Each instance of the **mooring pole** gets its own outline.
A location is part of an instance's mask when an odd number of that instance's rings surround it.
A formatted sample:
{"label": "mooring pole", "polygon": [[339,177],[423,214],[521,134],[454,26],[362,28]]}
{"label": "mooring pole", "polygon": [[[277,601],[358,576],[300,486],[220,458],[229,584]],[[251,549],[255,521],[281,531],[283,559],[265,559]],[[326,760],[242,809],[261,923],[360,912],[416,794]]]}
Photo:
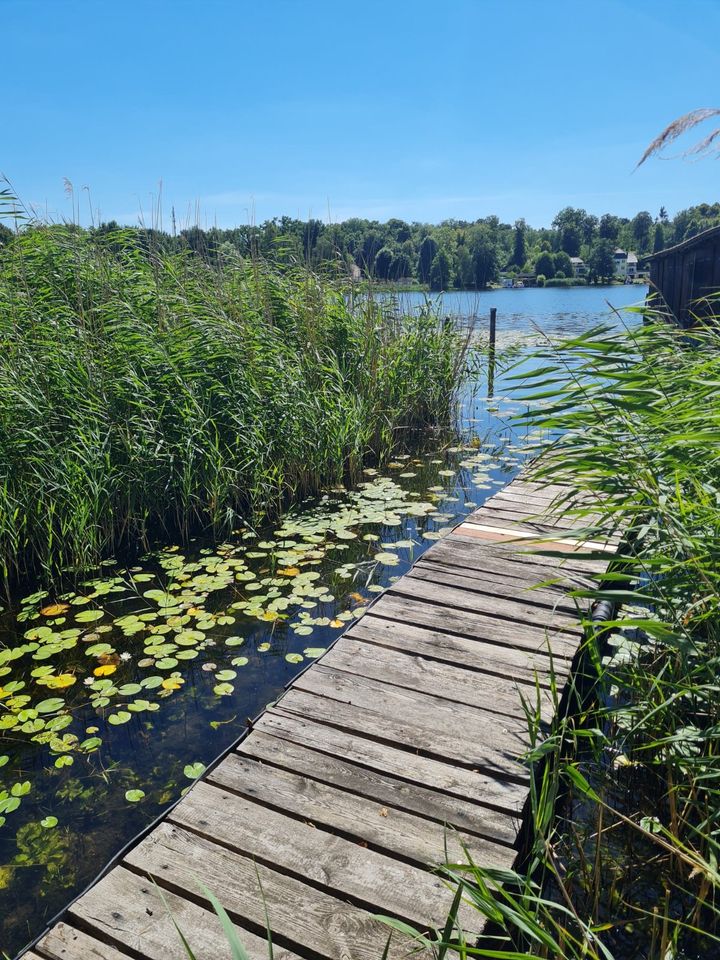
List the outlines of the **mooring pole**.
{"label": "mooring pole", "polygon": [[489,340],[488,363],[488,397],[492,397],[494,392],[495,359],[496,341],[496,326],[497,308],[493,307],[490,310],[490,325]]}

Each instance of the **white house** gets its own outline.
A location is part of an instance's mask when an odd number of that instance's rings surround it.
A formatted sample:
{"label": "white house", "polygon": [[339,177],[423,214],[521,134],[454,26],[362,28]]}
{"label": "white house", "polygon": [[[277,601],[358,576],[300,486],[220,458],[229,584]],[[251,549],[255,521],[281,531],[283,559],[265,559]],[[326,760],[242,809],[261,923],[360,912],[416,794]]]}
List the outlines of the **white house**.
{"label": "white house", "polygon": [[624,280],[627,278],[628,256],[628,252],[618,248],[614,252],[613,256],[614,262],[614,274],[615,278]]}
{"label": "white house", "polygon": [[584,277],[587,273],[587,268],[583,259],[579,257],[572,257],[570,258],[572,265],[574,277]]}

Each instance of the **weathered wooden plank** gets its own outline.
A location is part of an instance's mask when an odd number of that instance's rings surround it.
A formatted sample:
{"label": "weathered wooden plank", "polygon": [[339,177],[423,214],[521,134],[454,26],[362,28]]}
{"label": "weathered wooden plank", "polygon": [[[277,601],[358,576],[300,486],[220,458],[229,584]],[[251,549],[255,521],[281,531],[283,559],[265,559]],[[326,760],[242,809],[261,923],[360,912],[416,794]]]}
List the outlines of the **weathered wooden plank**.
{"label": "weathered wooden plank", "polygon": [[509,864],[514,859],[514,852],[508,847],[481,837],[447,831],[444,826],[383,803],[379,803],[290,771],[263,764],[237,752],[230,755],[209,774],[208,781],[284,813],[336,832],[386,854],[393,854],[407,862],[424,866],[444,861],[446,844],[451,857],[462,856],[460,838],[476,855],[487,856],[499,863]]}
{"label": "weathered wooden plank", "polygon": [[384,594],[373,606],[372,611],[375,616],[449,632],[534,652],[551,651],[554,657],[570,660],[575,656],[580,639],[573,640],[568,634],[554,633],[523,624],[516,624],[483,614],[437,606],[419,599],[413,599],[395,594]]}
{"label": "weathered wooden plank", "polygon": [[[59,922],[47,933],[37,945],[37,949],[46,960],[127,960],[128,954],[120,951],[111,943],[94,937],[63,922]],[[169,950],[166,955],[169,960],[180,960],[182,955],[179,951],[174,954]],[[34,960],[39,956],[38,952],[23,955],[23,960]]]}
{"label": "weathered wooden plank", "polygon": [[347,631],[346,636],[357,638],[367,642],[385,645],[394,649],[403,650],[498,677],[506,677],[512,681],[549,687],[553,670],[561,685],[569,670],[569,662],[564,659],[551,660],[546,651],[532,652],[499,645],[457,635],[385,619],[374,615],[373,608]]}
{"label": "weathered wooden plank", "polygon": [[[328,960],[376,960],[382,954],[388,935],[387,928],[363,910],[245,857],[236,854],[196,834],[188,832],[163,821],[137,846],[128,853],[126,860],[133,868],[156,878],[159,883],[186,897],[197,897],[198,879],[219,895],[229,916],[263,928],[266,922],[265,907],[273,938],[286,945],[298,944],[304,953]],[[389,949],[392,956],[401,957],[408,947],[404,946]]]}
{"label": "weathered wooden plank", "polygon": [[498,715],[485,714],[485,724],[475,723],[467,738],[458,736],[459,723],[452,724],[447,716],[436,717],[430,713],[424,714],[416,708],[411,715],[388,714],[381,700],[377,701],[375,710],[332,699],[320,692],[314,694],[293,686],[284,696],[276,709],[328,723],[343,729],[371,736],[390,744],[397,744],[443,760],[451,760],[480,771],[521,783],[529,782],[528,771],[519,759],[526,749],[526,738],[520,724]]}
{"label": "weathered wooden plank", "polygon": [[468,705],[426,692],[396,685],[317,663],[314,668],[297,678],[294,688],[347,704],[373,710],[381,707],[389,719],[414,719],[418,722],[425,722],[430,716],[434,726],[467,730],[466,736],[487,740],[490,731],[498,730],[497,744],[503,743],[500,731],[510,732],[512,742],[516,741],[515,732],[526,733],[527,725],[520,695],[514,698],[515,713],[506,714],[504,705],[496,710],[493,704]]}
{"label": "weathered wooden plank", "polygon": [[[202,870],[198,871],[189,888],[189,896],[178,895],[166,889],[161,892],[152,881],[120,865],[114,868],[70,907],[69,916],[90,929],[100,941],[120,945],[133,955],[139,954],[145,960],[188,960],[173,920],[183,932],[199,960],[213,960],[228,955],[228,945],[220,921],[210,907],[206,909],[194,902],[200,894],[197,879],[203,880]],[[68,932],[56,927],[43,942],[43,951],[55,960],[85,960],[96,955],[87,952],[85,935],[68,928],[79,939],[72,941],[70,952],[60,953],[56,943],[69,941]],[[268,950],[266,938],[237,925],[236,933],[252,960],[268,960]],[[296,954],[275,944],[274,949],[275,960],[297,960]],[[224,886],[216,883],[209,888],[224,902]],[[107,960],[118,960],[119,954],[107,953]],[[105,960],[106,953],[99,953],[96,960]],[[172,869],[171,861],[167,861],[167,870]],[[52,942],[53,952],[45,946]]]}
{"label": "weathered wooden plank", "polygon": [[[505,557],[495,551],[490,551],[483,541],[475,540],[476,550],[470,554],[455,549],[454,540],[450,538],[450,544],[440,541],[416,562],[415,567],[435,569],[439,567],[450,573],[456,573],[468,578],[490,579],[496,577],[510,588],[514,585],[523,590],[541,589],[560,592],[591,588],[597,584],[597,574],[574,573],[561,567],[554,568],[532,564],[526,556],[526,562],[518,562],[517,558]],[[573,598],[569,598],[567,603],[574,603]]]}
{"label": "weathered wooden plank", "polygon": [[373,646],[345,635],[323,656],[321,666],[326,669],[338,670],[442,698],[456,704],[464,704],[515,718],[523,715],[522,701],[531,701],[540,708],[542,718],[549,722],[554,714],[554,705],[547,689],[539,692],[539,697],[534,690],[520,687],[511,680],[484,675],[452,665],[430,660],[413,653],[396,651],[383,646]]}
{"label": "weathered wooden plank", "polygon": [[514,515],[502,516],[500,511],[481,508],[465,518],[462,525],[473,524],[494,527],[517,535],[532,534],[539,538],[538,542],[548,549],[553,549],[553,544],[559,540],[558,546],[565,542],[577,543],[578,547],[589,548],[587,544],[598,544],[605,548],[619,543],[620,535],[613,531],[597,531],[589,532],[583,527],[561,527],[556,524],[526,518],[522,519]]}
{"label": "weathered wooden plank", "polygon": [[[340,837],[226,790],[218,785],[199,782],[190,791],[183,803],[169,813],[169,821],[234,851],[342,898],[349,898],[357,905],[376,912],[384,912],[424,928],[440,926],[445,919],[452,903],[453,895],[439,878],[422,869]],[[465,930],[478,934],[483,927],[476,914],[466,910],[462,919]]]}
{"label": "weathered wooden plank", "polygon": [[527,542],[508,543],[504,542],[491,543],[464,535],[460,530],[456,530],[440,541],[425,555],[426,559],[432,553],[436,553],[436,547],[444,545],[458,551],[471,555],[477,551],[485,551],[488,555],[506,561],[549,568],[555,576],[572,573],[590,575],[602,573],[606,570],[610,559],[604,560],[583,558],[576,553],[569,553],[562,556],[546,556],[541,550],[546,551],[552,549],[552,545]]}
{"label": "weathered wooden plank", "polygon": [[538,525],[547,530],[558,531],[560,536],[564,536],[565,532],[585,529],[600,522],[600,518],[598,514],[579,517],[556,516],[549,508],[543,509],[536,505],[515,509],[507,506],[508,502],[514,506],[513,501],[499,502],[488,501],[465,519],[470,520],[486,518],[494,518],[504,521],[507,526],[516,523],[528,523]]}
{"label": "weathered wooden plank", "polygon": [[[256,724],[253,734],[240,745],[240,751],[270,762],[271,758],[267,745],[268,739],[282,738],[286,743],[271,755],[277,765],[328,783],[360,793],[366,793],[378,800],[441,822],[453,823],[459,828],[511,843],[515,825],[508,830],[505,816],[499,823],[497,836],[486,831],[495,828],[491,820],[475,811],[475,804],[495,808],[511,815],[514,823],[526,800],[527,790],[525,786],[424,756],[304,718],[273,709],[265,713]],[[294,746],[312,744],[313,766],[308,770],[303,759],[298,760]],[[346,761],[352,761],[352,767],[361,769],[361,783],[357,779]],[[344,780],[335,782],[341,768]],[[391,799],[401,796],[402,802]]]}
{"label": "weathered wooden plank", "polygon": [[444,585],[499,598],[504,598],[525,604],[534,610],[539,607],[568,614],[574,618],[578,616],[579,609],[588,604],[586,600],[569,598],[566,591],[552,587],[535,587],[530,580],[526,585],[510,578],[504,579],[500,574],[494,575],[476,570],[473,576],[466,575],[464,571],[442,565],[418,562],[404,576],[434,584]]}
{"label": "weathered wooden plank", "polygon": [[390,593],[425,601],[441,607],[451,607],[456,610],[465,610],[486,615],[516,624],[520,630],[529,625],[534,628],[547,628],[553,634],[557,630],[580,637],[583,633],[583,629],[574,615],[569,615],[560,611],[544,610],[525,603],[521,600],[498,596],[493,596],[435,582],[431,587],[424,581],[411,577],[403,577],[389,588]]}
{"label": "weathered wooden plank", "polygon": [[[517,784],[500,783],[487,776],[475,772],[473,788],[483,799],[483,805],[447,795],[431,787],[417,785],[317,750],[287,739],[285,735],[268,735],[262,730],[275,728],[255,729],[238,749],[244,755],[371,799],[460,830],[510,845],[515,843],[519,826],[517,817],[525,798],[525,788]],[[343,733],[327,727],[310,727],[322,744],[322,732]],[[278,713],[278,719],[293,722],[302,720]],[[297,725],[295,738],[307,728]]]}

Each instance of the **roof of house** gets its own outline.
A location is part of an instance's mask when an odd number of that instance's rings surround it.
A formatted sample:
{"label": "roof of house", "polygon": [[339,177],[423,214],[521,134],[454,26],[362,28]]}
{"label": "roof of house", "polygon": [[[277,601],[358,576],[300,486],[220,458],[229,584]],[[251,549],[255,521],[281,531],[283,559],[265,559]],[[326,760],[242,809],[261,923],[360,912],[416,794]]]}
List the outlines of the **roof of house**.
{"label": "roof of house", "polygon": [[620,248],[616,248],[614,252],[614,256],[617,257],[627,257],[627,252],[623,250]]}
{"label": "roof of house", "polygon": [[720,226],[716,226],[708,229],[671,247],[665,249],[652,254],[647,254],[643,261],[649,261],[678,253],[695,245],[703,242],[720,233]]}
{"label": "roof of house", "polygon": [[582,265],[584,264],[584,260],[580,257],[570,257],[571,263],[575,265]]}
{"label": "roof of house", "polygon": [[637,263],[638,259],[637,255],[633,252],[628,252],[627,257],[628,264],[629,263]]}

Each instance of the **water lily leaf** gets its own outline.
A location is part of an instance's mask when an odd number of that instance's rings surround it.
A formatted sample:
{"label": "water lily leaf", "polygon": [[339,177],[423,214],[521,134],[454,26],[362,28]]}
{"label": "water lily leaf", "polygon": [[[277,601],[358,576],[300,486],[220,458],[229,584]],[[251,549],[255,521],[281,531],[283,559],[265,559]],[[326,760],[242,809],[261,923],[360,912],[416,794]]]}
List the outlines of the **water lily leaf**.
{"label": "water lily leaf", "polygon": [[374,559],[381,564],[389,566],[397,565],[399,563],[399,559],[396,554],[388,552],[382,552],[375,554]]}
{"label": "water lily leaf", "polygon": [[63,767],[73,765],[73,757],[69,755],[65,754],[55,758],[54,766],[59,769]]}
{"label": "water lily leaf", "polygon": [[314,647],[306,647],[303,652],[304,656],[309,658],[314,659],[319,657],[325,652],[326,648]]}
{"label": "water lily leaf", "polygon": [[122,685],[118,689],[118,694],[124,697],[133,696],[141,691],[142,687],[140,683],[131,682]]}
{"label": "water lily leaf", "polygon": [[71,686],[76,683],[76,676],[67,673],[47,678],[46,684],[49,688],[56,689],[62,689]]}
{"label": "water lily leaf", "polygon": [[225,645],[231,647],[240,646],[245,642],[245,638],[237,636],[230,636],[225,639]]}
{"label": "water lily leaf", "polygon": [[301,636],[305,636],[310,635],[313,631],[313,627],[309,625],[303,624],[299,624],[297,625],[292,625],[292,628],[297,635]]}
{"label": "water lily leaf", "polygon": [[157,659],[155,666],[159,669],[164,670],[168,670],[172,669],[177,666],[178,660],[174,657],[164,657],[158,660]]}
{"label": "water lily leaf", "polygon": [[302,662],[304,658],[301,654],[297,653],[288,653],[285,657],[286,661],[294,664]]}
{"label": "water lily leaf", "polygon": [[191,649],[179,650],[175,655],[175,659],[184,661],[191,660],[197,658],[199,654],[197,650]]}
{"label": "water lily leaf", "polygon": [[185,681],[178,677],[172,676],[162,680],[161,685],[162,689],[169,691],[180,689],[184,682]]}
{"label": "water lily leaf", "polygon": [[146,795],[144,791],[140,789],[131,789],[126,791],[125,797],[128,802],[135,803],[142,801]]}
{"label": "water lily leaf", "polygon": [[218,696],[227,696],[233,693],[234,689],[232,684],[225,682],[223,682],[218,684],[213,688],[214,692]]}
{"label": "water lily leaf", "polygon": [[247,665],[249,661],[247,657],[243,656],[239,656],[231,659],[231,665],[240,667]]}
{"label": "water lily leaf", "polygon": [[35,708],[38,713],[54,713],[61,709],[65,706],[65,701],[61,698],[49,698],[37,703]]}
{"label": "water lily leaf", "polygon": [[425,531],[422,535],[423,539],[430,540],[438,540],[442,538],[443,534],[438,531]]}
{"label": "water lily leaf", "polygon": [[17,809],[21,805],[21,800],[16,797],[9,796],[4,799],[0,799],[0,814],[5,814],[10,813]]}
{"label": "water lily leaf", "polygon": [[154,689],[160,687],[164,680],[164,678],[160,676],[155,675],[143,679],[141,682],[141,686],[145,689]]}
{"label": "water lily leaf", "polygon": [[47,829],[51,829],[57,826],[58,822],[57,817],[53,816],[45,816],[40,822],[41,826]]}
{"label": "water lily leaf", "polygon": [[104,611],[100,610],[84,610],[76,614],[75,618],[77,622],[93,622],[102,619],[105,615]]}
{"label": "water lily leaf", "polygon": [[222,669],[215,674],[215,678],[219,681],[228,681],[234,679],[237,675],[236,671],[229,669]]}
{"label": "water lily leaf", "polygon": [[0,755],[0,767],[4,766],[8,763],[10,759],[8,755]]}
{"label": "water lily leaf", "polygon": [[50,617],[55,617],[63,613],[67,612],[70,608],[69,604],[65,603],[55,603],[41,608],[40,613],[45,616]]}
{"label": "water lily leaf", "polygon": [[122,710],[115,714],[110,714],[107,719],[110,724],[115,725],[120,725],[128,722],[131,718],[131,714],[124,710]]}
{"label": "water lily leaf", "polygon": [[193,763],[188,764],[183,768],[183,772],[186,777],[192,780],[196,779],[202,775],[206,768],[204,764],[198,761]]}
{"label": "water lily leaf", "polygon": [[103,677],[108,676],[116,672],[117,668],[114,664],[106,664],[96,667],[93,671],[94,675],[98,677]]}

